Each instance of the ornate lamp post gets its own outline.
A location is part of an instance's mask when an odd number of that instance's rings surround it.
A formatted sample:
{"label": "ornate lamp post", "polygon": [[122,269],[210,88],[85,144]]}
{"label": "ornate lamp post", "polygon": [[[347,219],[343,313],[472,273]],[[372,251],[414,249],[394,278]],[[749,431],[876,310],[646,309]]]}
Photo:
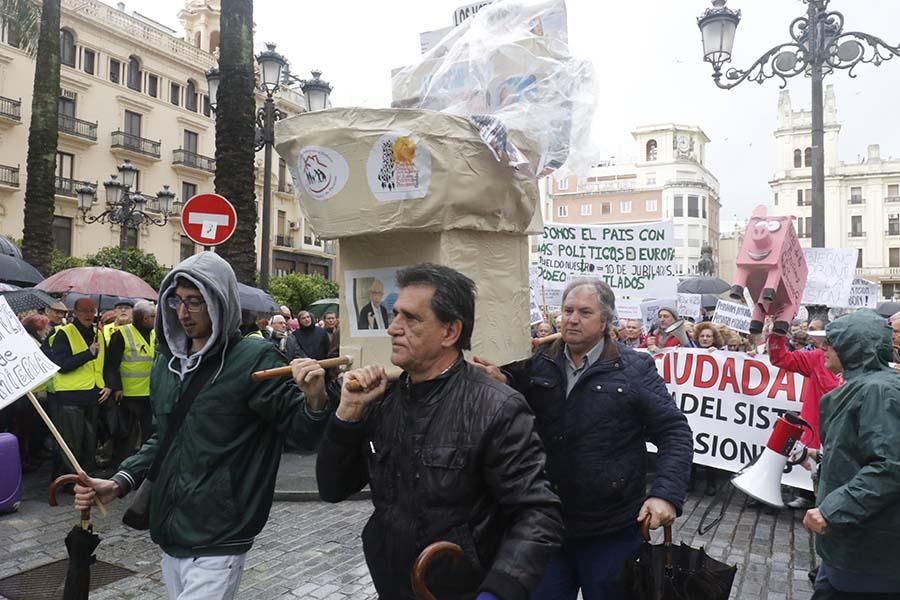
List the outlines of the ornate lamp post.
{"label": "ornate lamp post", "polygon": [[[313,80],[301,80],[289,74],[287,60],[275,50],[275,44],[266,44],[267,49],[257,56],[260,74],[259,88],[267,95],[264,104],[257,110],[256,151],[264,149],[264,171],[260,273],[260,287],[267,291],[271,272],[271,199],[272,153],[275,141],[274,132],[275,122],[289,116],[275,106],[274,96],[283,85],[293,82],[298,83],[305,98],[307,111],[323,110],[329,106],[329,98],[332,88],[331,84],[321,79],[321,71],[313,70]],[[207,79],[209,87],[210,105],[215,110],[217,93],[220,76],[218,69],[214,67],[207,72]]]}
{"label": "ornate lamp post", "polygon": [[703,38],[704,60],[712,64],[714,84],[723,89],[731,89],[745,81],[754,81],[761,84],[767,79],[780,78],[782,88],[786,87],[788,78],[803,74],[810,77],[812,86],[812,247],[825,247],[824,212],[824,143],[823,78],[838,69],[848,70],[850,77],[855,77],[854,68],[861,63],[879,64],[900,54],[900,46],[891,46],[882,39],[866,33],[844,30],[844,17],[840,12],[828,11],[829,0],[802,0],[808,6],[806,16],[797,17],[791,24],[789,30],[792,41],[771,48],[746,70],[730,67],[724,73],[726,81],[722,82],[722,67],[731,60],[736,30],[742,13],[726,8],[726,0],[712,0],[713,5],[697,20]]}
{"label": "ornate lamp post", "polygon": [[90,224],[95,222],[117,224],[120,228],[119,248],[120,252],[120,268],[125,271],[128,228],[135,229],[144,224],[150,224],[161,227],[166,225],[170,216],[179,212],[181,203],[170,189],[168,185],[164,185],[155,198],[146,196],[134,189],[137,169],[127,160],[117,167],[119,175],[113,175],[104,184],[106,195],[106,210],[97,215],[89,215],[97,195],[94,187],[86,185],[77,188],[78,205],[84,222]]}

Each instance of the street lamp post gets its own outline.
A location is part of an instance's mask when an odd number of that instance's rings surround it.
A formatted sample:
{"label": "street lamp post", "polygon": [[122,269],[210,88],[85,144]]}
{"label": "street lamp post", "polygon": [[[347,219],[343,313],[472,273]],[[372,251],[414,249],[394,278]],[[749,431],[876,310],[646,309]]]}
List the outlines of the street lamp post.
{"label": "street lamp post", "polygon": [[838,69],[848,70],[850,77],[855,77],[854,68],[861,63],[880,64],[900,54],[900,46],[890,46],[882,39],[866,33],[844,30],[844,16],[839,12],[827,10],[830,0],[802,0],[808,5],[807,14],[794,20],[789,29],[792,41],[771,48],[746,70],[730,67],[724,74],[727,82],[722,81],[722,68],[731,58],[735,35],[742,14],[726,7],[727,0],[712,0],[713,5],[697,20],[703,38],[704,60],[712,64],[714,84],[723,89],[731,89],[745,81],[754,81],[761,84],[767,79],[776,78],[781,80],[781,88],[786,87],[788,78],[803,74],[810,77],[812,90],[812,247],[825,247],[824,206],[825,173],[824,168],[824,141],[823,78]]}
{"label": "street lamp post", "polygon": [[[96,189],[88,185],[81,186],[76,190],[79,208],[84,222],[90,224],[95,222],[117,224],[120,228],[119,246],[120,256],[120,269],[126,270],[126,252],[128,229],[136,229],[143,224],[150,224],[161,227],[166,225],[170,216],[178,213],[181,203],[166,184],[155,198],[148,198],[138,191],[131,192],[135,186],[137,169],[127,160],[117,167],[119,175],[113,175],[104,184],[106,195],[106,210],[97,215],[89,215],[96,197]],[[159,213],[158,217],[147,210]],[[149,209],[145,208],[150,201]]]}
{"label": "street lamp post", "polygon": [[[283,85],[293,82],[298,84],[304,95],[307,111],[323,110],[329,106],[329,96],[332,90],[330,83],[321,79],[321,71],[312,70],[313,80],[301,80],[289,73],[287,60],[275,50],[275,44],[266,44],[267,49],[257,56],[260,73],[260,81],[259,86],[266,96],[263,106],[258,109],[256,117],[256,151],[264,149],[264,168],[260,276],[260,288],[267,290],[271,271],[271,197],[272,155],[275,139],[274,130],[275,122],[289,116],[275,106],[274,96]],[[215,110],[220,74],[217,68],[213,67],[207,73],[211,109]]]}

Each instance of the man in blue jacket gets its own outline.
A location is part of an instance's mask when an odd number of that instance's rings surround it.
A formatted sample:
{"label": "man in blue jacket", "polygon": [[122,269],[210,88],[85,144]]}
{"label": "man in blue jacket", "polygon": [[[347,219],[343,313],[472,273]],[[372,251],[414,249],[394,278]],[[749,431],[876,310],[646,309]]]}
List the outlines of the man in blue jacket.
{"label": "man in blue jacket", "polygon": [[[584,600],[617,600],[625,597],[619,576],[624,561],[636,558],[642,541],[638,523],[648,518],[653,529],[672,523],[686,498],[692,455],[692,433],[683,414],[672,400],[650,354],[637,352],[611,337],[608,326],[615,316],[615,297],[610,287],[598,279],[572,282],[563,292],[563,338],[522,361],[499,368],[484,360],[474,359],[491,375],[523,393],[535,413],[538,429],[548,454],[547,475],[562,501],[566,537],[533,597],[537,600],[575,600],[581,588]],[[655,480],[646,493],[647,441],[658,446]]]}

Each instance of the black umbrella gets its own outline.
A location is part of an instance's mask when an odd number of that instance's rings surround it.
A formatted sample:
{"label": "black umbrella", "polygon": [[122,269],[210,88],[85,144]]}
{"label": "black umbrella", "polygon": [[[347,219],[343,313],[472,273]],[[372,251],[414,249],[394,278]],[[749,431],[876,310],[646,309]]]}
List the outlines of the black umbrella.
{"label": "black umbrella", "polygon": [[11,240],[4,236],[0,236],[0,254],[15,257],[21,259],[22,255],[20,248]]}
{"label": "black umbrella", "polygon": [[718,295],[730,289],[731,285],[723,280],[716,277],[700,276],[687,279],[679,283],[677,290],[680,293],[703,294],[709,294]]}
{"label": "black umbrella", "polygon": [[2,292],[2,296],[7,300],[14,313],[18,314],[31,310],[43,310],[60,301],[41,290],[31,288],[6,292]]}
{"label": "black umbrella", "polygon": [[682,543],[678,546],[672,545],[672,533],[670,525],[664,528],[665,543],[658,545],[649,544],[649,518],[642,526],[645,543],[641,546],[639,560],[626,562],[624,569],[624,583],[627,600],[728,600],[737,568],[710,558],[702,548],[696,549]]}
{"label": "black umbrella", "polygon": [[44,278],[35,268],[21,258],[4,254],[0,254],[0,281],[25,287],[29,287],[41,282]]}
{"label": "black umbrella", "polygon": [[889,301],[887,302],[882,302],[877,305],[876,312],[883,317],[888,318],[900,310],[900,302],[895,302]]}
{"label": "black umbrella", "polygon": [[[65,538],[65,542],[69,555],[63,600],[85,600],[89,598],[90,580],[90,568],[96,559],[93,554],[100,542],[100,538],[94,534],[90,520],[90,510],[84,510],[81,514],[81,520],[80,525],[75,525]],[[49,490],[49,502],[51,506],[57,506],[56,491],[58,486],[72,484],[78,481],[78,475],[68,474],[58,478],[51,483]]]}
{"label": "black umbrella", "polygon": [[238,283],[238,290],[241,309],[261,313],[271,314],[279,312],[279,304],[274,300],[270,294],[260,289],[240,283]]}

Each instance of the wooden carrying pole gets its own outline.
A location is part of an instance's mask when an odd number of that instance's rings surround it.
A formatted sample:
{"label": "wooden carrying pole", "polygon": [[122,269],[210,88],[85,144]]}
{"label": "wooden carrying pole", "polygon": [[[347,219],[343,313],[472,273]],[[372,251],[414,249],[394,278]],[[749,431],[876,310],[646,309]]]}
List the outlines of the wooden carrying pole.
{"label": "wooden carrying pole", "polygon": [[[261,371],[253,372],[250,378],[256,382],[274,378],[292,376],[292,369],[290,365]],[[350,356],[344,356],[318,361],[319,366],[325,369],[346,365],[353,365],[353,358]]]}
{"label": "wooden carrying pole", "polygon": [[[83,468],[80,465],[72,452],[50,418],[45,411],[38,400],[30,390],[27,395],[32,404],[62,450],[68,460],[77,473],[87,475]],[[108,513],[103,504],[98,501],[97,505],[102,515],[107,516]]]}

